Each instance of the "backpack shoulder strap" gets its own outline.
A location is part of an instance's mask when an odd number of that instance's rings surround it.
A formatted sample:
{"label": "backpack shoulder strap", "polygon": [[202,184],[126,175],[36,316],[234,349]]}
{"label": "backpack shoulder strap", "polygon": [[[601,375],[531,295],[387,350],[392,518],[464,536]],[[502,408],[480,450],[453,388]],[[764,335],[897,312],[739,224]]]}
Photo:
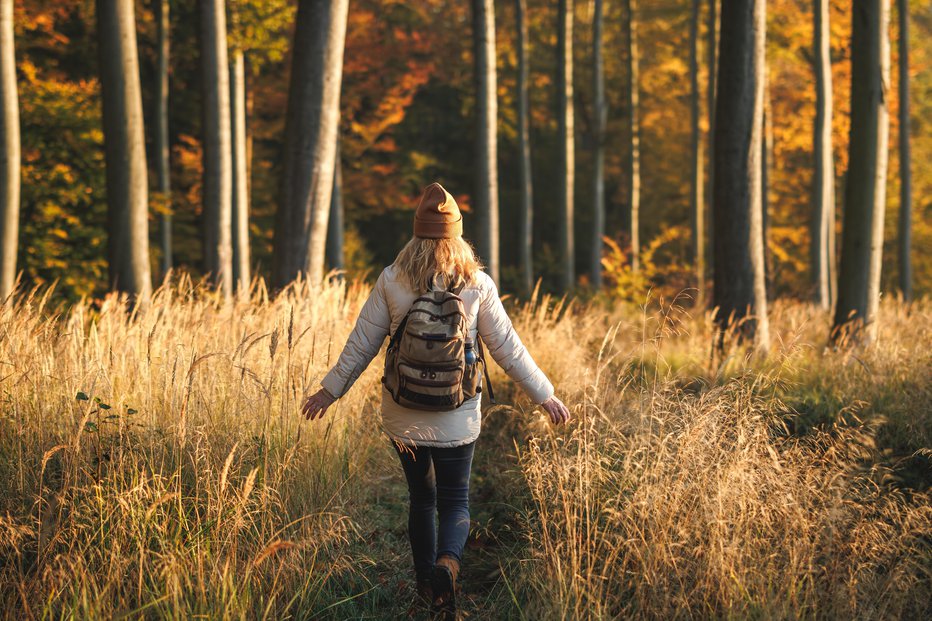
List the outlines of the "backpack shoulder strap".
{"label": "backpack shoulder strap", "polygon": [[493,405],[497,403],[494,396],[494,392],[488,369],[488,365],[485,356],[485,350],[484,345],[480,337],[477,336],[477,341],[479,357],[482,362],[484,376],[489,395],[490,401]]}

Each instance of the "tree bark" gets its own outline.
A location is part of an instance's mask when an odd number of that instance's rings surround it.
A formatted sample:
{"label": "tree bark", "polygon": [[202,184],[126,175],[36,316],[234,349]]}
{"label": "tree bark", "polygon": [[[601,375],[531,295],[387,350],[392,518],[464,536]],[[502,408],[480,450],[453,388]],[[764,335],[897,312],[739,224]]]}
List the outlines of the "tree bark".
{"label": "tree bark", "polygon": [[339,136],[335,152],[334,176],[330,213],[328,224],[327,249],[327,261],[331,270],[345,270],[344,243],[344,211],[342,191],[341,153]]}
{"label": "tree bark", "polygon": [[714,272],[714,239],[715,229],[713,220],[714,214],[713,202],[714,196],[714,146],[716,95],[717,90],[718,28],[718,0],[709,0],[708,4],[706,41],[707,63],[707,90],[706,94],[707,104],[707,145],[706,152],[710,155],[707,159],[707,173],[705,193],[706,212],[705,217],[705,229],[706,233],[705,246],[706,273]]}
{"label": "tree bark", "polygon": [[689,68],[691,87],[690,103],[691,107],[691,167],[690,186],[692,249],[692,258],[695,268],[697,294],[696,295],[696,306],[701,309],[704,305],[705,289],[705,213],[703,175],[703,155],[700,125],[700,118],[699,55],[699,28],[700,12],[702,0],[692,0],[692,9],[690,23],[690,64]]}
{"label": "tree bark", "polygon": [[225,298],[231,297],[233,286],[232,230],[233,165],[228,52],[225,6],[224,0],[200,0],[201,36],[201,53],[203,88],[203,122],[204,140],[203,161],[204,177],[203,203],[204,263],[205,271],[209,273]]}
{"label": "tree bark", "polygon": [[170,166],[169,117],[170,22],[170,0],[157,0],[156,5],[157,36],[158,42],[155,114],[156,120],[155,144],[156,162],[157,190],[162,197],[164,210],[160,218],[160,239],[162,258],[162,273],[164,277],[173,266]]}
{"label": "tree bark", "polygon": [[574,100],[573,74],[573,0],[558,0],[558,74],[557,79],[558,101],[558,118],[560,177],[560,223],[561,247],[563,262],[563,292],[571,291],[575,283],[574,210],[575,160]]}
{"label": "tree bark", "polygon": [[848,155],[849,165],[846,177],[840,270],[833,336],[837,344],[849,337],[866,342],[872,340],[876,332],[876,313],[879,302],[887,164],[888,132],[888,116],[886,87],[889,83],[890,57],[888,28],[889,16],[889,0],[862,0],[853,6],[851,78],[851,118]]}
{"label": "tree bark", "polygon": [[766,60],[765,58],[764,86],[763,134],[761,160],[761,203],[762,241],[764,257],[765,287],[769,300],[773,290],[771,256],[769,244],[770,224],[770,196],[771,172],[773,165],[773,153],[774,139],[772,113],[772,105],[769,81],[769,71],[766,67]]}
{"label": "tree bark", "polygon": [[499,224],[498,201],[496,56],[494,0],[472,0],[473,18],[474,68],[475,73],[477,106],[477,123],[475,160],[476,176],[475,197],[480,226],[479,252],[485,261],[487,270],[494,282],[499,283]]}
{"label": "tree bark", "polygon": [[607,106],[605,92],[604,69],[602,48],[603,18],[603,0],[595,0],[593,20],[593,77],[594,111],[593,140],[594,144],[593,201],[593,225],[591,257],[591,276],[592,284],[595,289],[600,289],[602,285],[602,251],[605,222],[605,181],[604,172],[605,150],[605,131],[607,119]]}
{"label": "tree bark", "polygon": [[96,0],[103,124],[105,143],[108,213],[108,257],[111,286],[144,301],[151,294],[151,281],[148,242],[148,184],[142,107],[140,87],[133,0]]}
{"label": "tree bark", "polygon": [[251,280],[250,269],[249,213],[250,207],[246,131],[245,60],[242,50],[235,50],[230,68],[230,86],[233,175],[232,216],[232,264],[234,285],[238,291],[248,292]]}
{"label": "tree bark", "polygon": [[518,133],[520,157],[520,177],[519,182],[521,194],[520,241],[521,271],[526,295],[530,295],[534,285],[533,268],[533,198],[529,117],[528,64],[528,33],[526,0],[515,0],[516,20],[518,35],[517,49],[518,57]]}
{"label": "tree bark", "polygon": [[12,293],[16,278],[16,267],[18,244],[21,179],[21,155],[19,110],[15,58],[14,27],[14,0],[0,0],[0,98],[2,105],[0,116],[0,304]]}
{"label": "tree bark", "polygon": [[323,278],[326,236],[332,194],[340,93],[348,4],[348,0],[300,0],[298,7],[294,40],[294,48],[285,135],[284,169],[281,200],[276,219],[273,277],[274,286],[284,287],[302,272],[315,287]]}
{"label": "tree bark", "polygon": [[722,4],[719,78],[716,117],[730,122],[716,124],[714,147],[714,218],[715,228],[714,299],[717,307],[716,320],[720,329],[718,345],[723,345],[725,332],[733,328],[741,340],[753,340],[759,348],[766,349],[769,342],[762,228],[761,152],[764,88],[766,14],[764,0],[730,0]]}
{"label": "tree bark", "polygon": [[628,171],[629,179],[629,226],[632,270],[636,272],[640,267],[640,238],[639,234],[640,208],[640,117],[639,94],[639,66],[637,0],[626,0],[627,15],[628,73],[628,87],[630,154]]}
{"label": "tree bark", "polygon": [[814,126],[814,156],[812,202],[812,216],[810,230],[811,241],[810,250],[811,272],[814,300],[821,308],[828,310],[833,305],[834,272],[835,184],[832,139],[832,82],[829,31],[829,0],[813,0],[814,29],[814,68],[816,83],[816,112]]}
{"label": "tree bark", "polygon": [[898,0],[899,36],[898,46],[899,56],[899,148],[900,170],[900,202],[898,218],[898,243],[899,285],[903,298],[907,302],[912,301],[911,232],[911,213],[912,209],[911,180],[910,130],[909,47],[909,9],[907,0]]}

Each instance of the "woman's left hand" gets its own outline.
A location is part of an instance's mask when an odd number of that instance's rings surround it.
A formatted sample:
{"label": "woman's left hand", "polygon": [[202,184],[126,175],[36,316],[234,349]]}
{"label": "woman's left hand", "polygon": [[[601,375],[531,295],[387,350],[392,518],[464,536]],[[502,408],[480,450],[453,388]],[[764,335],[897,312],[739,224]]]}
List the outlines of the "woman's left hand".
{"label": "woman's left hand", "polygon": [[315,393],[307,398],[302,409],[302,413],[307,420],[322,418],[326,411],[335,399],[327,393],[324,389],[320,389]]}

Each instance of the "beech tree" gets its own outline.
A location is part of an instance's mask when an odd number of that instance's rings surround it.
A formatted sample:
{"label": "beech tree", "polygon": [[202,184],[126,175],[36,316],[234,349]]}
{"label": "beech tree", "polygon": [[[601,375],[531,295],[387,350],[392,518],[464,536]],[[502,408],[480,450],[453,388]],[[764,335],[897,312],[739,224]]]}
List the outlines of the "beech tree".
{"label": "beech tree", "polygon": [[573,0],[558,0],[558,70],[557,81],[558,103],[559,163],[560,187],[559,191],[560,217],[560,234],[563,265],[563,291],[570,291],[575,283],[574,212],[575,156],[575,140],[573,70]]}
{"label": "beech tree", "polygon": [[224,297],[230,297],[233,287],[232,238],[232,212],[233,172],[228,51],[225,5],[223,0],[200,0],[200,31],[203,98],[202,103],[204,139],[203,160],[203,174],[204,180],[203,203],[204,267],[211,275]]}
{"label": "beech tree", "polygon": [[899,287],[905,301],[909,302],[912,298],[911,231],[912,187],[910,142],[909,33],[909,4],[907,0],[898,0],[899,36],[898,46],[899,60],[899,149],[900,175],[900,202],[898,216],[898,243]]}
{"label": "beech tree", "polygon": [[628,185],[630,246],[631,252],[631,266],[633,271],[638,271],[640,266],[640,186],[641,182],[640,171],[640,114],[639,91],[639,65],[637,0],[626,0],[626,23],[628,54],[628,90],[630,156],[628,164],[629,187]]}
{"label": "beech tree", "polygon": [[810,226],[810,251],[811,273],[815,301],[822,309],[830,309],[834,302],[835,272],[835,189],[832,138],[832,82],[829,35],[829,0],[813,0],[813,16],[814,34],[813,51],[816,94],[816,111],[814,124],[813,159],[812,218]]}
{"label": "beech tree", "polygon": [[21,175],[20,169],[21,163],[20,126],[15,57],[14,32],[14,0],[0,0],[0,105],[2,109],[0,113],[0,303],[12,292],[16,277],[16,263],[18,247]]}
{"label": "beech tree", "polygon": [[722,3],[718,90],[716,105],[716,118],[729,120],[715,125],[714,152],[714,302],[717,308],[716,319],[722,336],[732,328],[742,340],[753,340],[759,348],[766,348],[769,342],[762,230],[762,203],[761,164],[764,94],[766,12],[764,0],[729,0]]}
{"label": "beech tree", "polygon": [[877,307],[879,302],[886,186],[888,134],[889,126],[886,87],[889,82],[890,58],[888,26],[889,18],[889,0],[863,0],[854,4],[852,15],[851,70],[851,117],[843,217],[842,241],[838,288],[838,297],[832,334],[836,343],[843,342],[848,337],[857,340],[869,341],[875,336]]}
{"label": "beech tree", "polygon": [[499,229],[497,151],[497,115],[496,68],[494,5],[493,0],[472,0],[473,22],[474,64],[477,105],[475,163],[476,176],[475,187],[475,198],[480,227],[479,250],[486,264],[486,269],[495,282],[499,284]]}
{"label": "beech tree", "polygon": [[105,143],[108,215],[108,258],[111,286],[144,300],[151,294],[151,281],[148,242],[148,185],[143,119],[136,40],[136,29],[133,0],[97,0],[96,4],[103,124]]}
{"label": "beech tree", "polygon": [[155,4],[157,28],[157,51],[154,148],[156,159],[156,173],[157,183],[156,188],[163,201],[163,208],[160,218],[160,236],[162,259],[162,272],[164,276],[173,267],[170,165],[169,120],[169,78],[170,56],[170,0],[157,0]]}
{"label": "beech tree", "polygon": [[705,213],[703,175],[703,159],[702,140],[700,128],[700,106],[701,96],[699,84],[699,34],[700,12],[702,0],[692,0],[690,23],[690,53],[689,66],[690,82],[691,142],[690,204],[692,244],[692,258],[694,263],[697,287],[697,306],[703,306],[705,283]]}
{"label": "beech tree", "polygon": [[533,198],[529,117],[528,64],[528,33],[526,0],[515,0],[516,22],[517,34],[518,74],[517,78],[518,134],[520,158],[519,176],[521,213],[520,218],[520,250],[522,279],[526,295],[530,295],[533,287]]}
{"label": "beech tree", "polygon": [[342,181],[340,141],[338,137],[335,153],[335,160],[330,214],[328,222],[328,230],[326,250],[327,259],[330,269],[341,270],[345,269],[344,243],[344,212],[342,192]]}
{"label": "beech tree", "polygon": [[276,219],[273,265],[273,283],[282,288],[303,272],[314,286],[323,279],[326,237],[331,203],[339,112],[339,104],[348,4],[348,0],[300,0],[298,7],[293,47],[293,56],[284,141],[282,191]]}
{"label": "beech tree", "polygon": [[593,69],[594,116],[593,131],[594,154],[593,193],[593,219],[591,267],[591,277],[593,288],[602,288],[602,250],[605,222],[605,131],[607,119],[607,108],[604,77],[604,67],[602,50],[603,16],[603,0],[595,0],[593,19]]}
{"label": "beech tree", "polygon": [[231,214],[232,276],[236,289],[240,291],[248,291],[250,285],[249,196],[249,173],[246,128],[246,112],[245,55],[241,49],[234,49],[229,69],[230,81],[230,96],[232,160],[232,187]]}

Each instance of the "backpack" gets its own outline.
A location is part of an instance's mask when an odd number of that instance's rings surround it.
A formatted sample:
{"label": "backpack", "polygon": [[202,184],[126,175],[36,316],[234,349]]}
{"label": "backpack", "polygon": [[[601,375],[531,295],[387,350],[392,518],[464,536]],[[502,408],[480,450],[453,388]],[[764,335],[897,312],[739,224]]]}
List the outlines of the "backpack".
{"label": "backpack", "polygon": [[463,301],[458,295],[463,288],[461,284],[442,290],[431,290],[417,297],[389,341],[382,381],[396,403],[408,408],[430,411],[447,411],[455,409],[482,391],[481,378],[484,372],[489,388],[490,398],[494,401],[481,342],[472,343],[468,338],[467,318]]}

